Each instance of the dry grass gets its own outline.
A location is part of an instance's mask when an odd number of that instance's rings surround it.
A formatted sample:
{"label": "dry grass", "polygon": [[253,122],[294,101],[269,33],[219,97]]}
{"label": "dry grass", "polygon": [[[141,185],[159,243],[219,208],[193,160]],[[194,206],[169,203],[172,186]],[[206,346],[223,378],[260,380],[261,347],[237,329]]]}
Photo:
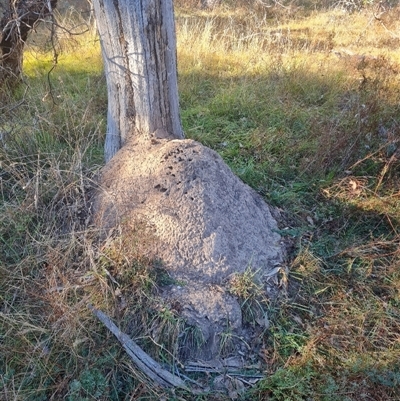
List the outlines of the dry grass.
{"label": "dry grass", "polygon": [[[350,14],[337,9],[298,13],[281,8],[252,10],[241,8],[223,7],[208,11],[183,8],[177,10],[178,53],[182,116],[186,134],[218,150],[238,175],[262,194],[280,213],[281,233],[288,244],[288,261],[281,274],[282,296],[277,304],[266,302],[251,270],[233,281],[232,288],[248,308],[249,325],[261,317],[266,308],[269,313],[268,329],[260,333],[261,357],[266,376],[253,391],[243,395],[244,400],[394,400],[399,398],[400,354],[399,152],[399,9],[393,8],[376,19],[370,7]],[[187,327],[172,306],[159,304],[156,289],[168,281],[168,276],[156,262],[141,257],[136,233],[143,230],[141,223],[132,224],[130,237],[112,233],[102,245],[89,223],[91,195],[101,163],[106,103],[98,43],[95,36],[75,37],[73,42],[65,32],[59,43],[59,64],[46,79],[54,55],[32,46],[25,56],[26,83],[14,97],[3,94],[0,118],[2,141],[0,148],[0,355],[0,398],[6,400],[65,400],[226,399],[226,395],[213,391],[196,396],[166,393],[150,385],[134,367],[112,337],[96,321],[87,308],[88,301],[106,312],[154,357],[169,364],[178,362],[183,337],[187,344],[200,341],[194,327]],[[225,350],[229,352],[229,333],[225,333]]]}

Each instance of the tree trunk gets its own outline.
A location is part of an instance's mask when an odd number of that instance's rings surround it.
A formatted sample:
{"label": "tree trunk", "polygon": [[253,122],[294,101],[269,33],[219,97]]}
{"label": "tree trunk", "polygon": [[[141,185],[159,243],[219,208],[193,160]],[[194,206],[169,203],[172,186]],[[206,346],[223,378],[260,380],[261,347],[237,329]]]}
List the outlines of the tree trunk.
{"label": "tree trunk", "polygon": [[172,0],[94,0],[95,15],[100,36],[108,91],[107,131],[105,149],[105,158],[107,163],[119,149],[131,139],[138,135],[151,137],[180,138],[184,137],[180,119],[177,83],[175,30]]}
{"label": "tree trunk", "polygon": [[9,0],[9,3],[0,21],[0,87],[4,85],[13,86],[20,78],[22,71],[23,52],[25,43],[30,32],[38,21],[51,14],[57,3],[57,0],[16,0]]}

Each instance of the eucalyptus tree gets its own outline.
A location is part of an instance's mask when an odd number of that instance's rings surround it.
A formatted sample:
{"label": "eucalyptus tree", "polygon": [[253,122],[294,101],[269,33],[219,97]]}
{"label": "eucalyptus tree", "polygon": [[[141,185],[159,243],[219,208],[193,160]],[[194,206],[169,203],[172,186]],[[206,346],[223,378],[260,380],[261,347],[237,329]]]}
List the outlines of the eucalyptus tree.
{"label": "eucalyptus tree", "polygon": [[184,138],[180,120],[177,79],[175,26],[172,0],[93,0],[95,13],[101,44],[108,91],[108,103],[107,126],[105,149],[105,157],[108,162],[118,150],[136,136],[143,136],[165,138]]}

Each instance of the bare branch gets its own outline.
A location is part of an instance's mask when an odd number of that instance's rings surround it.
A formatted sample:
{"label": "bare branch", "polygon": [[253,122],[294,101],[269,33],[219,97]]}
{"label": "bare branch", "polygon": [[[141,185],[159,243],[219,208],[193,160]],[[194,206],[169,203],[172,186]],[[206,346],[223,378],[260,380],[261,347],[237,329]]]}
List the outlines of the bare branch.
{"label": "bare branch", "polygon": [[95,308],[89,304],[88,307],[93,313],[114,335],[119,341],[127,353],[139,369],[149,377],[150,379],[163,387],[176,387],[188,390],[188,388],[184,382],[178,377],[165,370],[153,359],[146,353],[127,335],[119,330],[119,329],[106,314]]}

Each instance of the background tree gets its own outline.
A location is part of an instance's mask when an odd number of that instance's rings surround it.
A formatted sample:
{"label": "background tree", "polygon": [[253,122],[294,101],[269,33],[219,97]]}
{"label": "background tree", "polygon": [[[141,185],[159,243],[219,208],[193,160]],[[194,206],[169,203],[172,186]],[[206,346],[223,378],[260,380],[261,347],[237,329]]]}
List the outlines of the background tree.
{"label": "background tree", "polygon": [[6,82],[11,85],[18,81],[22,72],[23,54],[24,46],[30,32],[40,20],[50,15],[57,5],[57,0],[51,0],[47,1],[39,0],[16,0],[18,1],[9,0],[5,7],[3,4],[3,15],[0,21],[0,86]]}

